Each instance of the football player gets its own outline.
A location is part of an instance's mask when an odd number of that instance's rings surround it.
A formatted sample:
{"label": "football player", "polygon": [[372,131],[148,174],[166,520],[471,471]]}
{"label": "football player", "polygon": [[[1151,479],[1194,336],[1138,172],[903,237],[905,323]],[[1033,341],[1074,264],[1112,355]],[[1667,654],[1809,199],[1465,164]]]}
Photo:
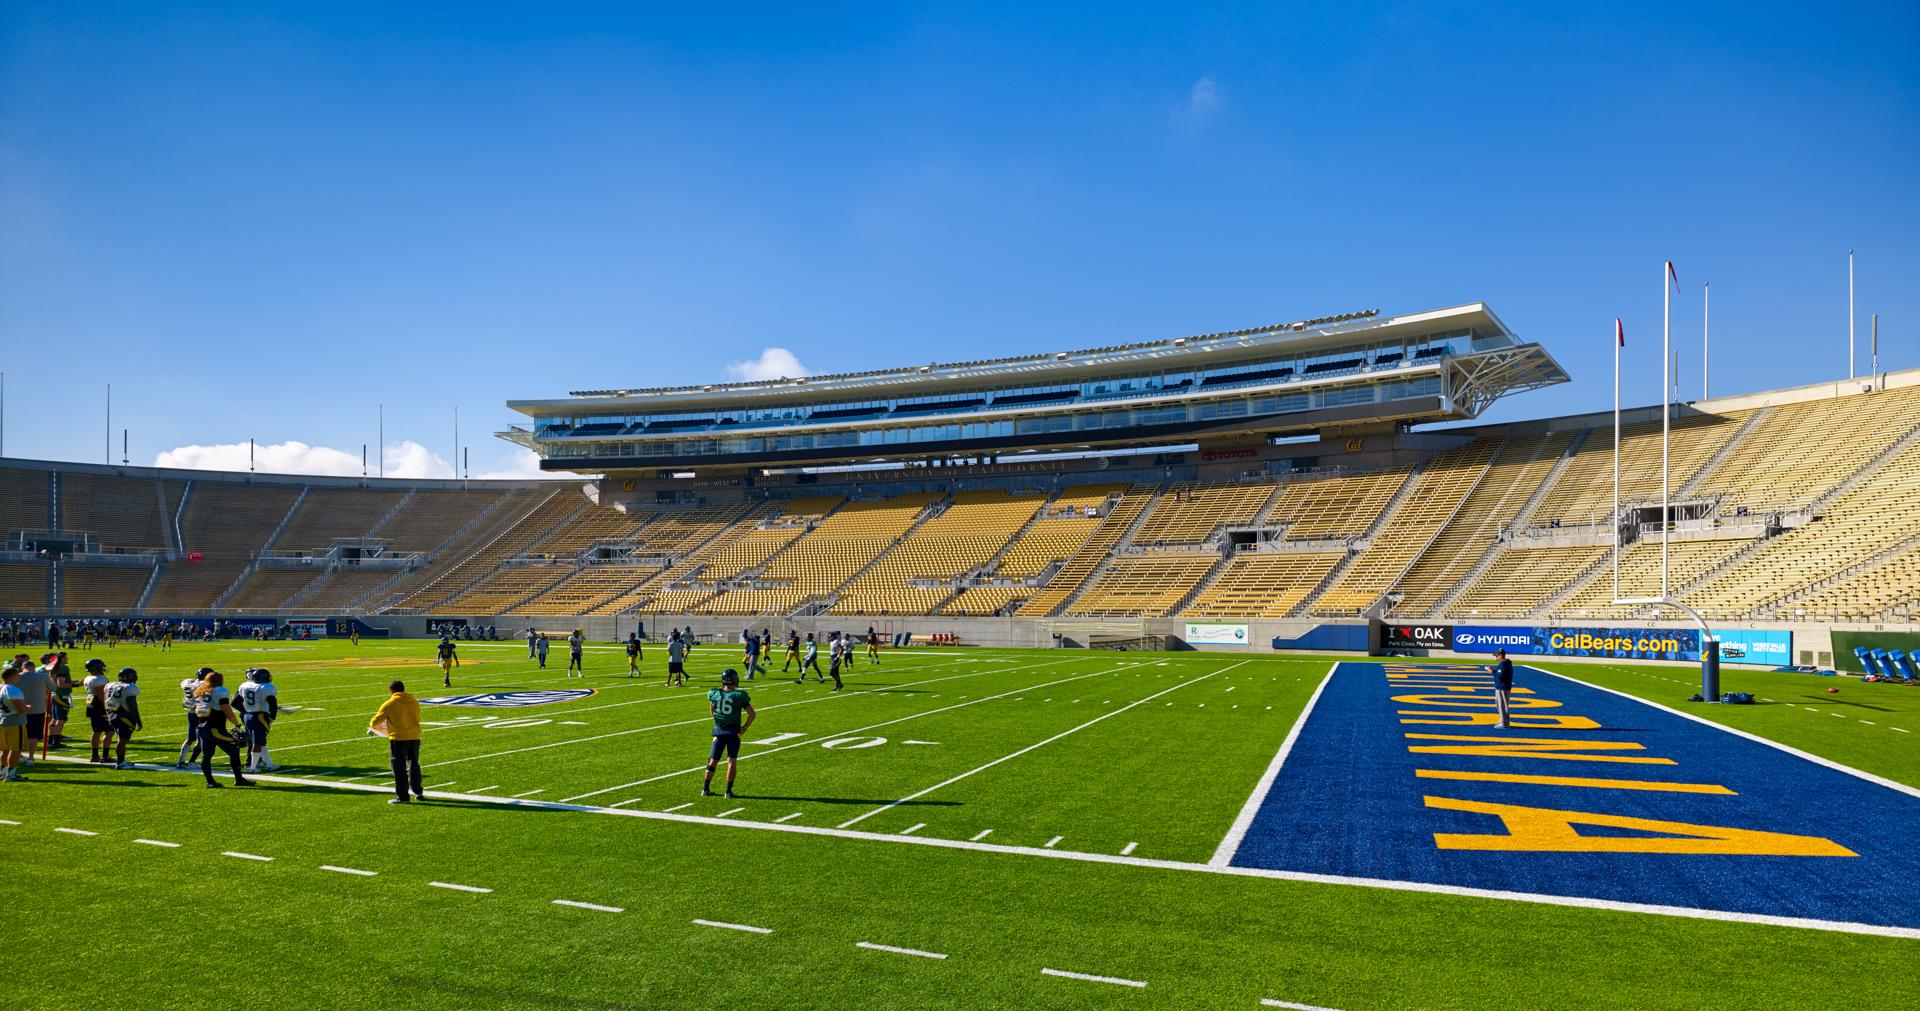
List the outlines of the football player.
{"label": "football player", "polygon": [[721,687],[710,690],[708,697],[713,720],[712,741],[701,796],[712,796],[711,783],[718,762],[724,751],[728,763],[724,797],[732,800],[735,796],[733,789],[741,740],[756,717],[748,693],[739,689],[739,674],[729,667],[721,676]]}
{"label": "football player", "polygon": [[810,667],[816,672],[816,682],[824,682],[824,677],[817,658],[818,646],[814,633],[809,632],[806,637],[804,658],[798,669],[799,676],[794,683],[798,684],[804,682],[804,672]]}
{"label": "football player", "polygon": [[792,666],[799,662],[800,641],[798,631],[790,629],[786,644],[785,655],[783,666],[783,673],[787,672]]}
{"label": "football player", "polygon": [[873,627],[869,626],[866,634],[867,654],[870,662],[878,665],[880,657],[880,637]]}
{"label": "football player", "polygon": [[87,673],[82,682],[87,701],[85,711],[90,723],[92,753],[89,762],[100,763],[106,761],[110,746],[110,727],[106,718],[104,689],[108,681],[106,674],[107,665],[104,660],[93,658],[84,665]]}
{"label": "football player", "polygon": [[625,644],[627,654],[629,661],[629,678],[637,676],[640,661],[642,657],[642,646],[636,632],[630,632]]}
{"label": "football player", "polygon": [[668,661],[667,682],[668,686],[679,686],[685,684],[684,661],[687,647],[685,639],[676,629],[668,643]]}
{"label": "football player", "polygon": [[443,681],[446,687],[451,687],[450,673],[452,669],[458,665],[457,649],[449,634],[443,632],[437,647],[437,654],[439,666],[443,671]]}
{"label": "football player", "polygon": [[143,727],[138,707],[137,671],[132,667],[120,669],[117,681],[107,683],[102,691],[110,739],[117,740],[117,755],[114,766],[118,769],[129,769],[133,767],[126,759],[127,744],[134,731]]}
{"label": "football player", "polygon": [[201,769],[209,789],[222,786],[214,778],[212,770],[213,755],[216,748],[227,754],[234,776],[235,785],[252,785],[244,776],[239,754],[230,729],[241,722],[232,708],[230,691],[224,686],[223,674],[214,670],[195,690],[196,714],[200,719],[201,749]]}
{"label": "football player", "polygon": [[271,761],[268,749],[268,730],[278,714],[277,689],[273,684],[270,669],[258,668],[247,671],[248,680],[239,688],[240,707],[243,718],[249,757],[247,768],[248,772],[275,771],[281,768]]}
{"label": "football player", "polygon": [[206,676],[213,673],[213,668],[202,666],[194,677],[183,679],[180,683],[183,709],[186,715],[187,727],[187,738],[181,745],[175,768],[185,768],[189,763],[198,764],[200,756],[200,736],[199,719],[196,713],[195,695],[197,689]]}
{"label": "football player", "polygon": [[572,677],[577,672],[584,679],[583,658],[584,637],[581,629],[575,628],[568,638],[569,656],[568,677]]}
{"label": "football player", "polygon": [[849,661],[852,651],[847,639],[836,633],[830,644],[830,655],[828,672],[835,685],[834,691],[840,691],[843,686],[840,672],[842,664]]}

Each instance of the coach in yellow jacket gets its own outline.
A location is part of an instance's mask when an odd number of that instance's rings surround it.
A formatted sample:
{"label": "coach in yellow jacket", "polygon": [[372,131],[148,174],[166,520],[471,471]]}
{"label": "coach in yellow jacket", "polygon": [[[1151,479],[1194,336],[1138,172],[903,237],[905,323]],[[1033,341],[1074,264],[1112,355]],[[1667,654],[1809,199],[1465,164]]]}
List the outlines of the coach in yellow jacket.
{"label": "coach in yellow jacket", "polygon": [[396,680],[390,683],[390,697],[381,706],[370,722],[370,732],[388,738],[396,796],[388,801],[392,805],[409,803],[409,785],[414,799],[424,800],[420,759],[421,729],[421,713],[419,701],[406,691],[403,681]]}

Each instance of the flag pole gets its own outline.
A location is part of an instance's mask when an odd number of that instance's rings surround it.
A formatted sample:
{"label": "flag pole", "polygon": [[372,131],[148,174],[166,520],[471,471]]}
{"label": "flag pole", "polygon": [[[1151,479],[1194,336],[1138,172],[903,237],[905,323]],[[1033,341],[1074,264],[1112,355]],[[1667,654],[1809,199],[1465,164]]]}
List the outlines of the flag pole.
{"label": "flag pole", "polygon": [[1849,358],[1849,379],[1856,378],[1855,347],[1855,312],[1854,308],[1855,294],[1854,265],[1854,251],[1849,248],[1848,257],[1848,314]]}
{"label": "flag pole", "polygon": [[1709,341],[1710,299],[1710,282],[1703,282],[1703,343],[1702,400],[1709,399],[1709,364],[1710,360]]}
{"label": "flag pole", "polygon": [[1616,602],[1620,599],[1620,563],[1621,541],[1620,491],[1620,459],[1621,437],[1620,422],[1621,400],[1621,351],[1624,345],[1623,324],[1616,316],[1616,340],[1614,348],[1613,467],[1614,504],[1613,597]]}
{"label": "flag pole", "polygon": [[1662,514],[1661,597],[1664,601],[1669,595],[1669,553],[1671,524],[1670,505],[1670,434],[1672,383],[1671,319],[1671,296],[1678,279],[1670,260],[1666,261],[1666,275],[1663,279],[1663,406],[1662,431]]}

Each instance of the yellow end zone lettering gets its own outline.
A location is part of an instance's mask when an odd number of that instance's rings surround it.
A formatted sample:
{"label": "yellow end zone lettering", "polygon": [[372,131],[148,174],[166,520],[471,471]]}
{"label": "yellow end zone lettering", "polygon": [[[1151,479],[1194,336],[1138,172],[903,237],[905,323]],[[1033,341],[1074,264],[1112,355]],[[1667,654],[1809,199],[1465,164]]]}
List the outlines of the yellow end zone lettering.
{"label": "yellow end zone lettering", "polygon": [[[1497,712],[1462,712],[1438,710],[1397,710],[1399,716],[1428,718],[1401,718],[1400,724],[1429,724],[1463,726],[1496,726],[1500,720]],[[1600,729],[1602,725],[1588,717],[1572,715],[1531,714],[1514,713],[1511,724],[1524,729],[1551,729],[1574,730]]]}
{"label": "yellow end zone lettering", "polygon": [[[1826,838],[1727,827],[1469,801],[1427,796],[1422,799],[1429,808],[1491,815],[1502,820],[1508,835],[1434,833],[1434,842],[1439,849],[1556,852],[1662,853],[1669,854],[1852,857],[1858,854]],[[1580,824],[1666,834],[1659,837],[1581,836],[1574,827]]]}
{"label": "yellow end zone lettering", "polygon": [[1569,752],[1586,751],[1644,751],[1645,747],[1638,743],[1624,741],[1516,738],[1497,738],[1416,733],[1404,734],[1407,739],[1459,742],[1471,742],[1445,745],[1408,745],[1410,753],[1459,755],[1490,758],[1530,758],[1596,762],[1672,765],[1676,764],[1672,759],[1644,756],[1577,754]]}

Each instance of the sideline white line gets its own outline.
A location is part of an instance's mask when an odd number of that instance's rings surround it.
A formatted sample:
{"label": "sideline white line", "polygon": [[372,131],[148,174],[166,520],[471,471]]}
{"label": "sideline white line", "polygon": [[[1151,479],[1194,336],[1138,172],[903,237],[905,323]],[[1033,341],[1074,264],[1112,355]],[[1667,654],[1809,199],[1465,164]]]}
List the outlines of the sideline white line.
{"label": "sideline white line", "polygon": [[1222,867],[1230,865],[1274,783],[1281,768],[1314,710],[1325,688],[1341,664],[1337,660],[1331,665],[1290,729],[1280,748],[1258,782],[1209,861],[1210,866]]}
{"label": "sideline white line", "polygon": [[223,851],[222,855],[228,856],[234,858],[262,862],[270,862],[275,859],[272,857],[233,851]]}
{"label": "sideline white line", "polygon": [[[997,695],[913,714],[849,730],[835,732],[835,736],[852,736],[876,729],[990,701],[1033,689],[1019,688]],[[591,797],[649,784],[658,781],[702,771],[706,768],[704,764],[562,799],[560,803],[569,803]],[[799,747],[816,746],[820,743],[816,737],[797,742],[764,749],[740,756],[740,761],[763,757]],[[1078,675],[1049,684],[1055,684],[1114,672],[1101,671]],[[709,723],[710,717],[684,723]],[[975,676],[983,671],[972,674],[955,676]],[[802,703],[786,703],[782,705],[793,705]]]}
{"label": "sideline white line", "polygon": [[377,876],[377,872],[350,868],[332,865],[321,865],[320,869],[326,871],[358,876],[370,877]]}
{"label": "sideline white line", "polygon": [[[1920,940],[1920,928],[1851,921],[1747,913],[1707,908],[1640,903],[1576,896],[1435,884],[1422,882],[1243,867],[1066,850],[1054,850],[980,842],[985,832],[965,841],[932,836],[904,836],[863,831],[756,821],[722,820],[693,815],[469,795],[429,791],[429,798],[466,799],[508,807],[524,807],[621,817],[632,817],[744,830],[784,832],[863,841],[922,846],[1143,868],[1468,897],[1587,909]],[[323,781],[301,777],[261,775],[259,781],[385,795],[391,787]],[[181,773],[170,765],[136,765],[141,772]],[[51,755],[49,760],[85,765],[88,760]],[[183,774],[198,775],[197,768]]]}
{"label": "sideline white line", "polygon": [[166,848],[179,848],[182,844],[171,842],[156,840],[138,838],[133,840],[134,843]]}
{"label": "sideline white line", "polygon": [[943,960],[949,957],[947,954],[923,950],[859,941],[855,946],[862,949],[914,956],[933,959]]}
{"label": "sideline white line", "polygon": [[694,918],[691,922],[700,925],[759,934],[772,934],[772,929],[748,925]]}
{"label": "sideline white line", "polygon": [[1285,1001],[1276,999],[1264,998],[1260,1002],[1262,1006],[1289,1009],[1293,1011],[1340,1011],[1337,1009],[1315,1005]]}
{"label": "sideline white line", "polygon": [[1035,750],[1165,695],[1243,665],[1249,661],[1242,661],[1224,668],[1182,682],[1176,685],[1103,714],[1058,734],[967,771],[927,788],[881,806],[841,823],[837,827],[844,829],[875,815],[892,809]]}
{"label": "sideline white line", "polygon": [[1524,665],[1529,669],[1587,687],[1610,693],[1673,715],[1767,746],[1808,761],[1914,797],[1920,797],[1920,788],[1910,786],[1827,759],[1769,739],[1620,691],[1584,681],[1574,677],[1530,665]]}
{"label": "sideline white line", "polygon": [[429,886],[465,892],[485,894],[491,893],[491,889],[487,888],[435,881],[429,881]]}
{"label": "sideline white line", "polygon": [[1050,976],[1138,988],[1143,988],[1148,985],[1145,981],[1132,980],[1121,978],[1066,971],[1042,967],[1041,974]]}
{"label": "sideline white line", "polygon": [[619,913],[624,912],[624,908],[560,899],[555,899],[552,904],[557,905],[603,912],[612,913]]}
{"label": "sideline white line", "polygon": [[58,833],[92,837],[98,835],[98,832],[64,827],[58,827],[53,830]]}

